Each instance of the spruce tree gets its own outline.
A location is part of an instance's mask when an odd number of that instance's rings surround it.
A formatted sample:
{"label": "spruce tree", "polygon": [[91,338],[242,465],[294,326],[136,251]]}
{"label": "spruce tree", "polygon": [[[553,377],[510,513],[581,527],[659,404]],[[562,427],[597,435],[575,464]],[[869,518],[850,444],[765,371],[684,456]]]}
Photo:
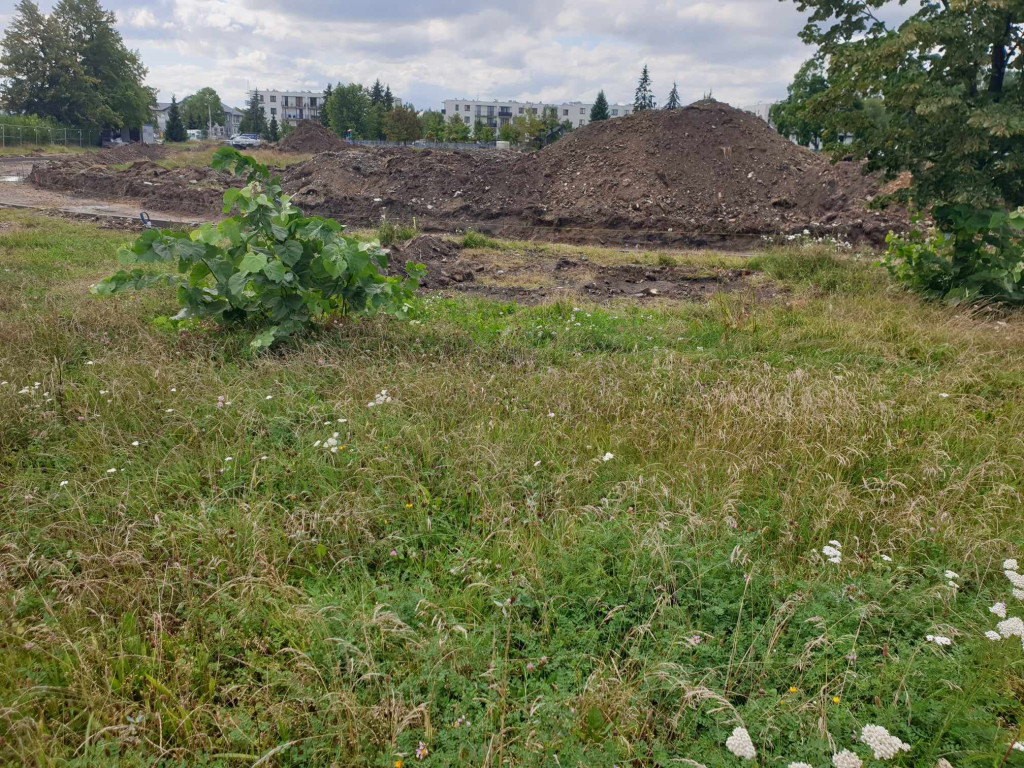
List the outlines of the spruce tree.
{"label": "spruce tree", "polygon": [[673,82],[673,86],[666,103],[663,109],[669,110],[678,109],[681,105],[676,82]]}
{"label": "spruce tree", "polygon": [[276,115],[272,115],[267,132],[267,139],[272,142],[276,142],[280,137],[278,121],[277,120]]}
{"label": "spruce tree", "polygon": [[330,122],[328,114],[327,105],[328,101],[332,95],[333,89],[329,82],[324,90],[323,97],[319,111],[319,122],[326,127],[330,127]]}
{"label": "spruce tree", "polygon": [[259,96],[258,89],[254,89],[240,124],[240,132],[246,134],[253,134],[260,136],[266,134],[267,130],[266,116],[262,106],[259,101]]}
{"label": "spruce tree", "polygon": [[384,91],[382,83],[378,78],[374,83],[370,91],[370,100],[371,106],[376,106],[382,104],[384,99]]}
{"label": "spruce tree", "polygon": [[171,105],[168,111],[168,119],[164,134],[165,141],[174,142],[182,142],[187,140],[187,136],[186,129],[181,117],[179,107],[175,97],[172,94],[172,100]]}
{"label": "spruce tree", "polygon": [[610,119],[608,104],[604,91],[600,90],[590,112],[590,122]]}
{"label": "spruce tree", "polygon": [[655,108],[655,101],[651,87],[651,80],[649,74],[647,65],[645,64],[642,71],[635,94],[634,103],[634,112],[638,112]]}
{"label": "spruce tree", "polygon": [[385,111],[390,111],[395,108],[395,101],[389,85],[386,85],[382,100]]}

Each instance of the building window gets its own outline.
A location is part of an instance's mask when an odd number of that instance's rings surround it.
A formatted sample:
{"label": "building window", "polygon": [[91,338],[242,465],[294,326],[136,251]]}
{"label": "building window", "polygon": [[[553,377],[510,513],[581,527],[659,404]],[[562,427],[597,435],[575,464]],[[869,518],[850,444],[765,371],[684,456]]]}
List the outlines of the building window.
{"label": "building window", "polygon": [[282,98],[282,102],[283,106],[289,106],[289,97],[287,96],[283,96]]}
{"label": "building window", "polygon": [[582,117],[580,120],[579,118],[578,124],[579,126],[583,126],[584,124],[584,120]]}
{"label": "building window", "polygon": [[537,108],[530,108],[530,113],[534,115],[538,114],[537,113]]}
{"label": "building window", "polygon": [[586,112],[585,108],[580,108],[580,115],[585,115],[586,113]]}
{"label": "building window", "polygon": [[309,106],[312,107],[316,107],[317,105],[317,101],[318,101],[317,97],[310,97],[309,100]]}
{"label": "building window", "polygon": [[260,94],[262,95],[259,95],[259,102],[262,103],[264,102],[264,95]]}
{"label": "building window", "polygon": [[470,111],[470,106],[471,105],[467,104],[465,106],[465,111],[468,112]]}
{"label": "building window", "polygon": [[275,107],[271,107],[270,110],[271,115],[274,116],[277,114],[277,108]]}
{"label": "building window", "polygon": [[567,109],[563,109],[563,116],[568,116],[569,112],[569,110]]}
{"label": "building window", "polygon": [[523,115],[524,113],[524,109],[523,107],[519,107],[518,110],[518,114]]}
{"label": "building window", "polygon": [[466,125],[470,125],[471,121],[469,116],[466,116],[464,119]]}
{"label": "building window", "polygon": [[612,109],[611,111],[611,115],[614,116],[618,116],[618,109]]}
{"label": "building window", "polygon": [[277,99],[276,95],[271,95],[270,98],[270,102],[272,103],[276,103],[276,99]]}

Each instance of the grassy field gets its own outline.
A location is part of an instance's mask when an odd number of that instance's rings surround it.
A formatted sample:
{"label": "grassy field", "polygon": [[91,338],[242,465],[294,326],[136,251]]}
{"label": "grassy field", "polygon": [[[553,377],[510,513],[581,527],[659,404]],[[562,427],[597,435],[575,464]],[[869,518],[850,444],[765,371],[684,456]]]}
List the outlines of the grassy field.
{"label": "grassy field", "polygon": [[[415,320],[329,324],[305,341],[254,360],[245,356],[247,337],[204,327],[175,332],[160,318],[177,310],[166,290],[99,300],[88,287],[115,269],[114,249],[127,236],[86,225],[3,212],[0,231],[0,765],[549,766],[827,766],[842,749],[880,766],[859,735],[866,724],[883,726],[908,745],[888,765],[1020,766],[1024,653],[1019,630],[991,612],[1024,615],[1003,560],[1024,556],[1024,318],[924,304],[892,286],[871,260],[808,247],[767,252],[747,263],[788,288],[787,299],[764,303],[732,294],[703,303],[591,304],[570,301],[534,306],[426,297]],[[757,760],[734,757],[725,743],[739,726],[749,731]],[[604,250],[606,264],[630,257]]]}

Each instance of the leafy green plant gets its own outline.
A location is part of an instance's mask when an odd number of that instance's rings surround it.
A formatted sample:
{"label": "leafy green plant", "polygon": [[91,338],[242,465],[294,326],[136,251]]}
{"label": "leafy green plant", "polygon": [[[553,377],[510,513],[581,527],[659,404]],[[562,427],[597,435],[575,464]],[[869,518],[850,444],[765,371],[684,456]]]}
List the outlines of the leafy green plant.
{"label": "leafy green plant", "polygon": [[956,304],[964,302],[989,299],[1014,304],[1024,304],[1024,208],[1012,212],[975,210],[969,206],[952,206],[943,213],[952,223],[952,234],[940,231],[926,232],[917,227],[904,235],[890,234],[887,239],[889,248],[882,261],[891,274],[926,295]]}
{"label": "leafy green plant", "polygon": [[387,247],[414,239],[419,233],[415,217],[410,225],[400,224],[390,220],[382,216],[381,220],[377,233],[378,240],[381,246]]}
{"label": "leafy green plant", "polygon": [[176,273],[156,273],[142,269],[121,270],[92,287],[93,294],[108,295],[164,283],[176,286],[182,310],[173,319],[213,318],[229,325],[243,325],[256,331],[250,346],[259,350],[303,329],[315,318],[339,311],[343,315],[386,313],[401,318],[408,316],[414,291],[425,271],[422,265],[406,265],[406,277],[386,277],[387,255],[375,241],[365,242],[342,234],[344,227],[333,220],[304,216],[283,193],[278,177],[270,178],[268,168],[226,146],[215,153],[211,167],[245,177],[247,186],[224,193],[224,213],[236,208],[239,213],[216,224],[206,224],[193,232],[149,230],[117,254],[122,266],[176,263]]}

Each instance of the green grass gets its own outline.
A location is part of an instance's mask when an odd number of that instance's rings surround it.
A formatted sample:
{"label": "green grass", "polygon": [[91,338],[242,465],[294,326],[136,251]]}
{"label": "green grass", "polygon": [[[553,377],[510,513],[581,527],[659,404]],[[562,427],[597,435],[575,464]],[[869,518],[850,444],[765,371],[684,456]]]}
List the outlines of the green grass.
{"label": "green grass", "polygon": [[[741,765],[723,746],[735,726],[747,726],[764,765],[829,765],[834,749],[869,750],[851,738],[865,724],[881,724],[913,747],[895,765],[998,766],[1020,733],[1023,650],[1019,637],[993,643],[982,635],[997,623],[988,606],[1004,600],[1012,617],[1024,614],[1000,568],[1006,557],[1023,557],[1024,323],[1019,315],[969,314],[922,303],[891,285],[871,262],[809,249],[769,252],[752,263],[790,289],[789,300],[765,303],[724,295],[704,304],[550,304],[533,307],[430,297],[414,322],[328,323],[305,340],[255,360],[245,356],[247,336],[198,326],[171,332],[158,318],[176,311],[173,294],[160,290],[106,300],[88,296],[88,286],[115,269],[114,249],[126,236],[87,225],[3,212],[0,219],[0,492],[0,765],[225,765],[354,766],[617,766]],[[842,543],[842,563],[826,563],[819,552],[832,538]],[[334,454],[316,445],[336,432],[341,448]],[[947,650],[925,640],[928,634],[954,638]],[[421,764],[412,754],[421,741],[431,752]],[[687,265],[717,257],[671,255]],[[367,407],[383,388],[393,401]]]}

